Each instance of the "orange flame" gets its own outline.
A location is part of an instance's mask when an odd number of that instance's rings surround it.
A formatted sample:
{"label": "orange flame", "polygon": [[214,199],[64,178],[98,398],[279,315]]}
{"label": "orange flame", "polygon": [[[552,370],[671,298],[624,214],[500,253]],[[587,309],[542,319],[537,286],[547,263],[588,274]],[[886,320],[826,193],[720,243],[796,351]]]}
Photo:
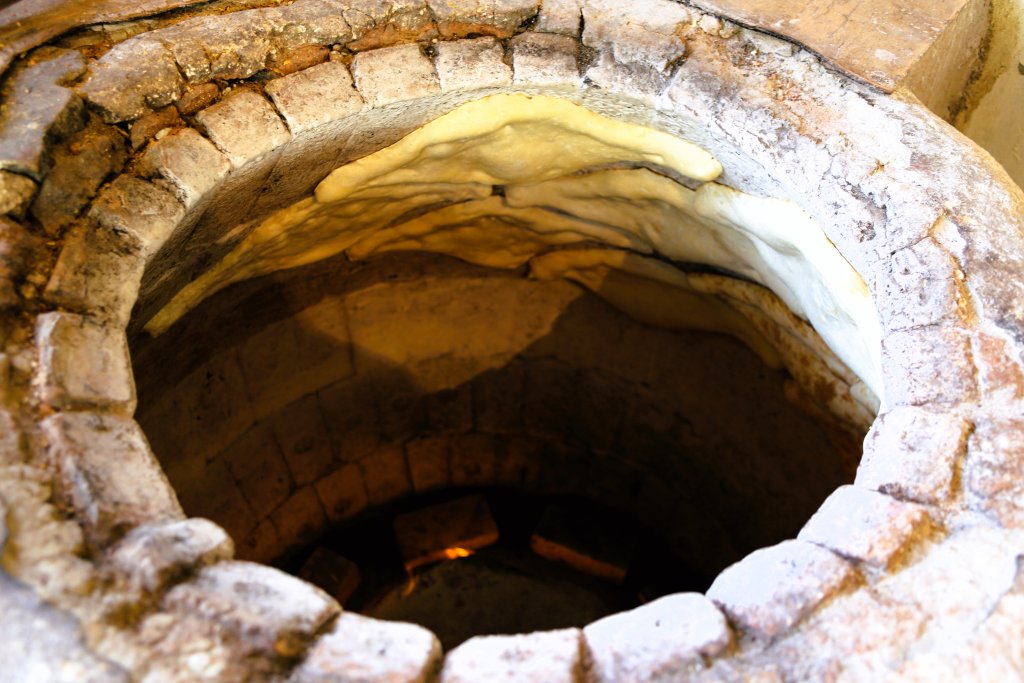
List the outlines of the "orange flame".
{"label": "orange flame", "polygon": [[455,559],[467,557],[473,554],[473,551],[469,549],[458,547],[454,547],[452,548],[448,548],[443,551],[444,557],[447,559]]}

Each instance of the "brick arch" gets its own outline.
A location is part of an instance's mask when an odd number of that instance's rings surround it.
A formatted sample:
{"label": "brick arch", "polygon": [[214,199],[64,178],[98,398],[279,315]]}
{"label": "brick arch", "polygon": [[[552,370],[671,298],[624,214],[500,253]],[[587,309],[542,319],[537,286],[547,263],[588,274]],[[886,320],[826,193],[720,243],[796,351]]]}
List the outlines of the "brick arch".
{"label": "brick arch", "polygon": [[[1006,565],[1005,540],[1020,524],[1014,453],[1021,382],[1017,283],[1021,195],[986,158],[901,94],[887,98],[824,71],[813,59],[751,34],[687,33],[687,59],[680,64],[654,25],[634,34],[582,35],[599,58],[580,71],[578,37],[524,33],[501,51],[512,56],[512,84],[548,89],[627,120],[641,120],[696,141],[724,161],[727,181],[740,189],[793,200],[824,225],[831,239],[870,284],[884,327],[883,368],[890,405],[871,430],[857,486],[838,491],[795,541],[753,554],[722,576],[709,595],[728,616],[741,646],[735,656],[724,651],[730,636],[719,614],[688,651],[680,646],[673,654],[688,663],[715,655],[709,675],[784,667],[796,675],[815,676],[854,654],[867,666],[881,666],[868,649],[828,651],[812,661],[796,662],[791,653],[863,613],[877,619],[887,639],[901,621],[926,622],[859,589],[838,594],[856,582],[870,583],[875,594],[915,595],[915,578],[928,577],[959,551]],[[259,655],[257,667],[299,657],[338,609],[313,590],[263,569],[224,560],[226,540],[197,520],[184,520],[131,415],[135,401],[123,332],[147,260],[164,247],[161,242],[209,190],[177,183],[141,159],[139,170],[114,180],[68,234],[51,278],[45,257],[33,263],[35,279],[50,279],[41,305],[18,300],[27,317],[34,315],[34,338],[15,336],[13,398],[5,459],[24,461],[21,430],[53,469],[58,497],[82,525],[94,558],[101,557],[127,605],[158,599],[158,613],[143,625],[157,630],[160,615],[181,615],[179,624],[161,633],[153,671],[177,666],[191,629],[229,643],[222,665],[242,677],[242,653]],[[215,63],[191,72],[160,43],[141,37],[126,41],[93,63],[81,93],[111,121],[138,118],[180,96],[180,66],[197,87],[204,78],[248,78],[260,69],[217,72]],[[273,137],[265,155],[231,159],[228,140],[219,143],[233,169],[222,174],[235,203],[213,202],[190,234],[227,226],[261,201],[256,175],[273,173]],[[395,136],[457,102],[467,84],[436,75],[444,61],[427,61],[420,79],[403,84],[436,91],[435,103],[373,100]],[[361,638],[414,638],[425,656],[409,666],[430,669],[439,655],[424,636],[344,617],[314,646],[298,676],[331,662],[355,628]],[[580,633],[527,636],[519,644],[537,661],[574,661]],[[54,560],[86,577],[95,565],[77,560],[73,526],[54,518],[46,523],[66,536]],[[46,489],[29,467],[14,488],[42,507]],[[436,27],[446,39],[482,23],[471,17],[443,19]],[[997,576],[987,586],[986,614],[1008,610]],[[518,30],[523,17],[513,11],[487,31],[505,38]],[[252,104],[271,122],[277,114],[258,91],[229,101]],[[13,572],[38,589],[45,580],[22,559]],[[42,181],[44,193],[75,167],[66,159]],[[449,679],[477,655],[469,648],[449,660]],[[750,576],[767,577],[768,591],[754,595],[740,590]],[[187,45],[198,23],[176,25],[172,44]],[[101,609],[87,600],[71,608],[84,620],[96,619]],[[193,578],[166,590],[182,569],[210,563]],[[928,661],[902,658],[895,665],[906,672],[927,671]],[[800,578],[768,571],[787,563],[807,569]],[[128,479],[107,470],[104,462],[113,451]],[[921,540],[928,526],[948,529],[935,541]],[[159,562],[152,571],[131,560],[140,553]],[[240,12],[226,21],[225,36],[243,24]],[[158,176],[171,183],[172,193],[142,178]],[[779,53],[749,50],[750,43],[776,45]],[[71,596],[54,587],[53,600],[71,606]],[[248,585],[260,586],[263,597],[250,605]],[[412,52],[405,47],[378,54],[381,60]],[[129,68],[140,56],[153,70],[141,72]],[[95,121],[85,142],[105,135]],[[978,609],[965,604],[958,614],[967,621]],[[310,26],[327,26],[328,13],[311,19]],[[128,650],[147,651],[135,633]],[[762,650],[752,644],[772,639],[779,645]],[[175,276],[150,280],[154,291]],[[89,276],[105,259],[104,277]],[[278,119],[280,136],[293,133]],[[936,617],[928,628],[949,626]],[[136,495],[144,477],[146,497]]]}

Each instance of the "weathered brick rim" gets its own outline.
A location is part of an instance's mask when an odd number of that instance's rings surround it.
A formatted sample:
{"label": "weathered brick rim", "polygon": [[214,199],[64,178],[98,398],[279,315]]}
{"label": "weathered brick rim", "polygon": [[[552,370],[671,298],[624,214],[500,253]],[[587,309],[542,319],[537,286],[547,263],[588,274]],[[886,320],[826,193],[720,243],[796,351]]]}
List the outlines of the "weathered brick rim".
{"label": "weathered brick rim", "polygon": [[[985,158],[954,136],[913,104],[904,102],[897,98],[874,103],[886,110],[886,116],[901,119],[904,126],[937,147],[932,156],[942,156],[942,152],[959,151],[971,173],[983,181],[995,176],[1003,194],[983,207],[980,200],[968,198],[973,186],[960,191],[959,197],[940,207],[928,187],[940,186],[952,169],[940,166],[921,173],[909,167],[884,179],[887,184],[877,185],[869,178],[863,181],[870,190],[860,187],[858,200],[865,204],[871,191],[894,194],[893,187],[906,189],[908,197],[891,197],[893,206],[887,204],[888,220],[885,224],[884,247],[859,244],[855,235],[845,235],[843,229],[857,225],[858,221],[851,218],[839,225],[828,221],[833,239],[866,276],[886,261],[886,254],[925,246],[936,249],[954,263],[952,267],[965,274],[966,283],[958,295],[975,309],[967,322],[943,320],[940,333],[960,340],[961,348],[984,354],[984,344],[1003,345],[1003,350],[995,355],[995,359],[1019,374],[1019,357],[1009,355],[1020,335],[1019,322],[1012,317],[1013,293],[1003,288],[1011,283],[999,283],[1001,267],[989,254],[979,253],[986,225],[990,233],[1013,232],[1020,219],[1013,209],[1020,206],[1021,198],[995,171],[986,168]],[[979,395],[978,388],[957,386],[958,394],[922,397],[911,391],[903,404],[894,404],[888,414],[919,411],[938,420],[962,421],[967,424],[994,419],[1013,413],[1016,405],[996,401],[986,390]],[[731,179],[737,186],[765,190],[771,189],[800,202],[801,169],[787,169],[782,173],[768,178],[738,177]],[[719,124],[719,132],[740,148],[753,149],[751,155],[768,167],[772,162],[782,165],[786,158],[775,150],[757,146],[757,141],[743,138],[746,131]],[[913,324],[905,329],[890,325],[893,353],[906,353],[920,343],[932,344],[925,325]],[[971,493],[967,498],[972,508],[988,513],[1007,526],[1016,525],[1012,506],[1008,512],[982,493]],[[965,502],[963,492],[956,490],[956,477],[952,477],[950,496],[928,501],[937,515],[956,515]],[[828,76],[822,76],[826,90],[829,84],[838,92],[852,92],[851,99],[861,97],[856,86],[841,83]],[[935,229],[943,214],[963,232],[970,228],[978,232],[952,236],[945,228]],[[1003,263],[1019,263],[1018,245],[1010,242],[989,249],[1006,248]],[[897,496],[912,498],[900,489],[906,482],[893,481],[888,484],[872,484]],[[914,291],[899,290],[885,297],[887,303],[897,306]],[[982,363],[973,373],[983,381],[1000,380]],[[869,279],[876,293],[886,287],[884,270]],[[672,96],[656,98],[647,93],[634,91],[629,94],[649,97],[647,104],[673,102]],[[876,439],[884,442],[888,419],[876,423]],[[956,448],[965,447],[969,426],[956,433]],[[937,358],[916,368],[916,372],[929,372],[945,354],[939,353]],[[823,206],[804,199],[805,208],[818,216],[824,212]],[[855,160],[863,150],[851,144],[843,163]],[[642,107],[627,104],[625,116],[644,116]],[[1000,388],[1015,392],[1019,389],[1004,374]],[[1007,467],[999,459],[998,446],[994,455],[987,451],[985,463],[995,458],[996,467]],[[878,215],[878,207],[862,206],[860,212],[866,216]],[[841,554],[864,561],[845,547],[834,547]],[[775,116],[784,117],[788,114],[783,104],[776,104]],[[676,127],[696,131],[696,121],[691,121]],[[958,310],[953,301],[947,301],[940,311]],[[747,93],[738,90],[728,95],[743,101]],[[957,467],[963,464],[964,453],[958,451],[954,458]],[[669,116],[658,112],[659,123],[667,126]],[[808,144],[805,138],[795,135],[794,145]],[[726,72],[715,74],[722,77],[719,83],[730,83]],[[843,208],[853,213],[857,211],[855,201]],[[848,178],[834,179],[840,185],[850,182]],[[717,64],[704,64],[712,73]],[[703,93],[697,88],[694,100]],[[990,235],[990,241],[995,243],[999,240]],[[962,479],[973,480],[970,473]],[[903,381],[913,383],[912,376]],[[844,538],[834,543],[841,546]]]}

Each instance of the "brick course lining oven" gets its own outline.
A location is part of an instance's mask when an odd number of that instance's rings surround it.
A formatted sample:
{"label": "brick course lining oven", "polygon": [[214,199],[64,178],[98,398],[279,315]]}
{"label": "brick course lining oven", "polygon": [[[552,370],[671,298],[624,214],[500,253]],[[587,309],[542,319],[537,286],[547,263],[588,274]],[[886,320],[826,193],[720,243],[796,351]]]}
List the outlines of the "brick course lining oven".
{"label": "brick course lining oven", "polygon": [[[20,627],[3,653],[27,654],[37,680],[567,680],[875,679],[888,674],[928,681],[947,674],[996,680],[1019,674],[1022,634],[1020,463],[1021,338],[1019,282],[1023,196],[997,165],[902,90],[887,95],[832,71],[804,49],[676,3],[545,3],[435,3],[340,13],[330,2],[297,2],[146,27],[86,61],[72,46],[46,47],[8,79],[40,133],[23,135],[16,174],[29,184],[3,223],[6,346],[0,503],[6,609]],[[400,182],[386,188],[384,203],[404,210],[370,227],[430,224],[430,229],[392,232],[391,249],[334,248],[318,234],[298,240],[305,218],[274,231],[274,218],[340,199],[327,174],[389,148],[466,104],[509,95],[570,103],[603,119],[694,145],[720,164],[722,189],[792,206],[823,234],[870,295],[878,330],[808,325],[835,297],[802,308],[808,277],[758,278],[666,254],[670,239],[617,244],[605,233],[560,225],[558,241],[535,235],[579,216],[561,206],[534,224],[512,211],[514,184],[483,180],[486,211],[439,222],[425,219],[455,204],[448,187],[429,206],[404,207]],[[364,507],[435,485],[502,483],[509,432],[519,440],[585,438],[586,478],[571,464],[526,466],[539,486],[585,486],[581,494],[644,506],[655,523],[714,513],[717,527],[669,527],[710,575],[722,570],[707,592],[672,595],[576,629],[471,639],[446,655],[424,628],[355,616],[310,584],[241,557],[265,560]],[[648,157],[626,157],[567,172],[575,178],[618,173],[649,174],[698,195],[710,180]],[[265,258],[162,317],[188,288],[281,234],[300,258]],[[480,221],[521,231],[497,245],[478,240]],[[668,405],[688,418],[631,430]],[[748,520],[737,490],[776,510]],[[553,414],[549,408],[579,394],[596,405]],[[258,452],[276,463],[287,486],[257,468]],[[468,463],[437,439],[474,443]],[[668,444],[636,446],[668,423]],[[710,385],[717,391],[696,402],[687,382]],[[374,429],[354,417],[372,396]],[[772,462],[764,442],[784,447],[790,459]],[[222,524],[183,515],[179,500]],[[516,410],[493,405],[511,396],[523,396]],[[663,457],[682,442],[689,458]],[[855,442],[869,428],[858,467]],[[713,410],[737,395],[734,412]]]}

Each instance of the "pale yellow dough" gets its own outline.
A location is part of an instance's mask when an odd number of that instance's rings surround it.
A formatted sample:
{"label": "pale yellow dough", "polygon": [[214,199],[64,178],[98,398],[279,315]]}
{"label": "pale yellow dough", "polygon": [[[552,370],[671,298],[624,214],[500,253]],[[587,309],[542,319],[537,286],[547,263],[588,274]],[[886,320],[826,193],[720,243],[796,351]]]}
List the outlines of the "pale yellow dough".
{"label": "pale yellow dough", "polygon": [[[864,404],[882,396],[880,364],[880,328],[866,284],[810,217],[792,202],[752,196],[712,182],[722,171],[719,162],[697,146],[651,128],[613,121],[570,102],[552,97],[503,93],[468,103],[430,122],[389,147],[334,170],[317,188],[314,195],[265,219],[221,261],[183,289],[145,328],[157,335],[206,298],[230,283],[305,264],[344,252],[353,260],[392,250],[432,250],[491,267],[515,268],[554,246],[593,243],[641,254],[655,254],[675,261],[711,264],[758,282],[775,292],[793,312],[809,321],[836,354],[870,390],[859,401]],[[702,295],[691,287],[672,287],[680,311],[672,313],[659,278],[618,277],[611,272],[625,263],[650,275],[653,261],[618,260],[606,253],[600,267],[567,269],[563,274],[594,289],[643,320],[636,306],[648,301],[651,321],[671,327],[714,329],[738,336],[770,363],[778,363],[776,353],[737,310],[718,301],[696,302]],[[694,192],[671,178],[681,175],[705,182]],[[662,263],[656,269],[660,272],[682,272]],[[492,186],[502,186],[504,196],[492,193]],[[842,375],[842,364],[826,359]]]}

